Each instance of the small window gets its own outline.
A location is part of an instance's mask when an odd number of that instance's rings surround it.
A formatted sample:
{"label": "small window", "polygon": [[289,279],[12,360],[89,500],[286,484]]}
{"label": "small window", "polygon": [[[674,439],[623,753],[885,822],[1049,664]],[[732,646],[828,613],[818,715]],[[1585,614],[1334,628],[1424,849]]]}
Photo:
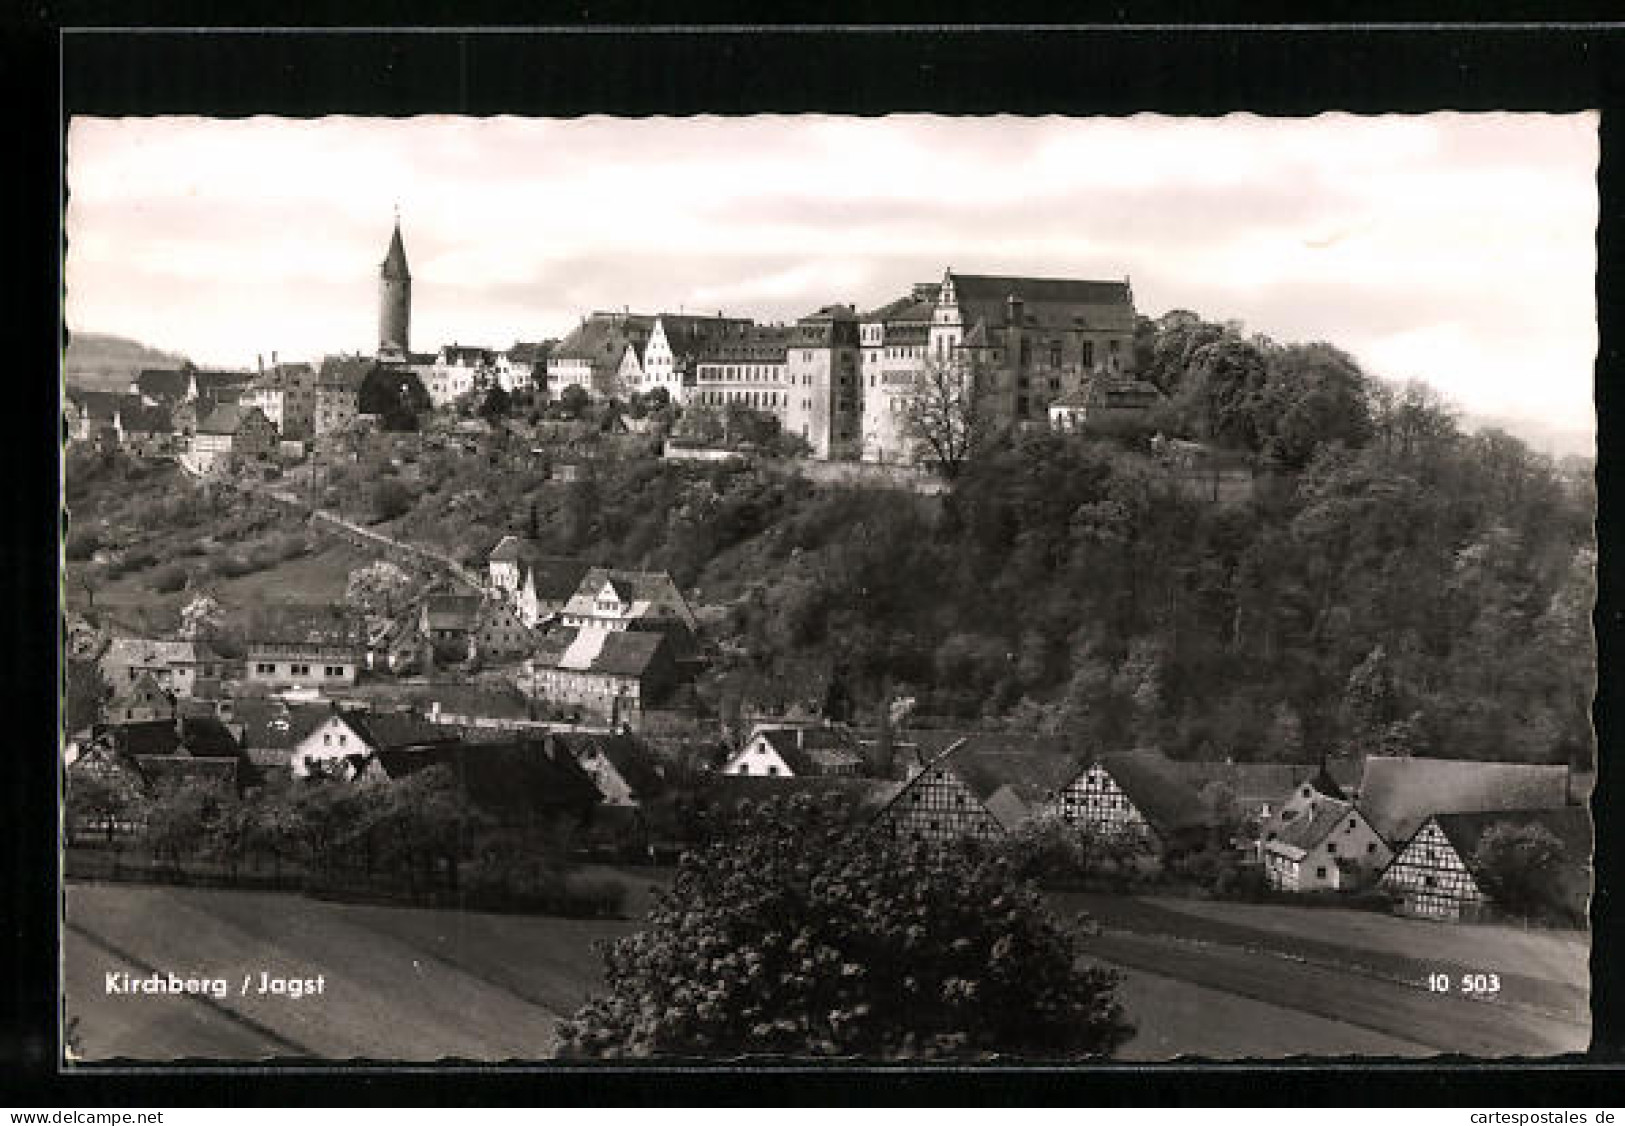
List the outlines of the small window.
{"label": "small window", "polygon": [[1324,866],[1316,868],[1316,879],[1325,879],[1327,874],[1327,870]]}
{"label": "small window", "polygon": [[1328,855],[1333,855],[1334,857],[1337,853],[1337,846],[1335,842],[1328,842],[1327,849]]}
{"label": "small window", "polygon": [[1376,850],[1376,844],[1373,842],[1368,842],[1366,848],[1367,855],[1374,854]]}

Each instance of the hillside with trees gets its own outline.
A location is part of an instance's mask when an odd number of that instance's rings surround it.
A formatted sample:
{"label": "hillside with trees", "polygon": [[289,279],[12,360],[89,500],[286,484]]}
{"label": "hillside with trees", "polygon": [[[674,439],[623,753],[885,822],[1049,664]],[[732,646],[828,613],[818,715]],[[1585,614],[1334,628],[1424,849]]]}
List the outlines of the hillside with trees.
{"label": "hillside with trees", "polygon": [[[328,496],[372,499],[382,531],[450,551],[476,568],[504,533],[534,534],[549,552],[622,567],[668,569],[700,609],[715,657],[699,695],[719,715],[794,708],[872,719],[887,698],[914,697],[917,715],[1038,732],[1078,747],[1158,747],[1175,757],[1302,761],[1326,754],[1384,753],[1588,764],[1592,761],[1594,483],[1497,429],[1465,434],[1451,406],[1424,384],[1397,387],[1369,378],[1349,356],[1327,343],[1282,344],[1180,312],[1140,324],[1137,371],[1166,395],[1147,418],[1079,432],[1010,434],[974,449],[943,494],[810,484],[788,461],[765,455],[724,464],[677,463],[650,456],[656,441],[577,423],[566,441],[492,435],[478,453],[419,441],[324,469]],[[1215,500],[1163,455],[1170,443],[1245,467],[1241,491]],[[549,472],[554,459],[572,464],[570,475]]]}

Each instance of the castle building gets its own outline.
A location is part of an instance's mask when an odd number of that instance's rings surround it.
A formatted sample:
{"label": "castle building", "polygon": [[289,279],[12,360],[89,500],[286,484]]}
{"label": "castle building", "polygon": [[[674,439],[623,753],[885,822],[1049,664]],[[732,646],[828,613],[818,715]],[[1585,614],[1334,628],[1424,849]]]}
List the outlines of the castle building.
{"label": "castle building", "polygon": [[409,356],[409,340],[411,297],[411,279],[397,217],[387,254],[380,267],[379,294],[379,332],[378,359],[405,363]]}

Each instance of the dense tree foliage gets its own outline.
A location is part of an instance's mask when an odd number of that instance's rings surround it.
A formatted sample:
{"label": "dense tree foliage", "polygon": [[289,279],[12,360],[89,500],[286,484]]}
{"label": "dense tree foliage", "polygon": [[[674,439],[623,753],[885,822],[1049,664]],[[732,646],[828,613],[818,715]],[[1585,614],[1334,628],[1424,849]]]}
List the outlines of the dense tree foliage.
{"label": "dense tree foliage", "polygon": [[563,1055],[580,1057],[719,1056],[906,1058],[1068,1058],[1109,1055],[1133,1034],[1114,995],[1115,974],[1080,966],[1073,936],[1049,912],[1033,886],[1017,882],[1005,860],[964,849],[903,846],[851,825],[839,810],[817,808],[804,798],[790,803],[768,802],[703,851],[684,856],[671,889],[662,894],[644,929],[605,949],[607,991],[561,1025]]}
{"label": "dense tree foliage", "polygon": [[1469,862],[1476,879],[1485,893],[1503,909],[1525,916],[1563,916],[1567,910],[1553,884],[1552,874],[1560,869],[1566,860],[1564,844],[1546,828],[1536,824],[1521,825],[1504,823],[1492,826],[1483,833]]}

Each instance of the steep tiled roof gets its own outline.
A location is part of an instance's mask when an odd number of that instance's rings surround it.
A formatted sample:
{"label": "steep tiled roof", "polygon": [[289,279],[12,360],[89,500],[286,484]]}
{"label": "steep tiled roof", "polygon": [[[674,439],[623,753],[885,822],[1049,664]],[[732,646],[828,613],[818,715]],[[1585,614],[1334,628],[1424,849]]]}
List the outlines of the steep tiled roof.
{"label": "steep tiled roof", "polygon": [[140,408],[140,396],[122,392],[70,390],[67,398],[93,421],[111,423],[115,415],[133,409]]}
{"label": "steep tiled roof", "polygon": [[343,719],[374,751],[381,751],[461,742],[461,731],[453,726],[435,723],[409,712],[378,712],[374,713],[346,713]]}
{"label": "steep tiled roof", "polygon": [[157,754],[139,754],[134,757],[140,772],[149,785],[156,786],[193,780],[220,784],[235,790],[239,780],[239,760],[235,757],[196,757],[189,755]]}
{"label": "steep tiled roof", "polygon": [[1199,795],[1181,779],[1169,759],[1157,752],[1145,750],[1102,755],[1098,760],[1109,775],[1155,830],[1164,833],[1207,825],[1212,819]]}
{"label": "steep tiled roof", "polygon": [[323,359],[317,378],[317,388],[327,391],[358,391],[374,365],[375,361],[357,356],[328,356]]}
{"label": "steep tiled roof", "polygon": [[174,427],[169,409],[163,405],[146,406],[136,402],[129,407],[120,411],[120,422],[125,432],[151,434],[162,434],[173,433]]}
{"label": "steep tiled roof", "polygon": [[197,429],[199,433],[226,435],[235,435],[251,417],[257,415],[261,420],[266,421],[264,414],[256,407],[242,407],[234,403],[227,404],[223,403],[214,407],[207,416],[198,423]]}
{"label": "steep tiled roof", "polygon": [[1069,782],[1081,769],[1076,757],[1037,738],[1014,733],[977,733],[968,737],[949,758],[956,772],[985,802],[1003,786],[1015,786],[1018,796],[1023,789],[1036,793],[1051,794]]}
{"label": "steep tiled roof", "polygon": [[1026,326],[1048,329],[1103,328],[1132,331],[1135,323],[1131,292],[1127,282],[958,274],[952,274],[956,299],[966,326],[980,320],[992,327],[1005,324],[1008,297],[1020,297]]}
{"label": "steep tiled roof", "polygon": [[[1238,803],[1247,806],[1266,804],[1275,806],[1288,797],[1299,784],[1316,777],[1321,768],[1314,764],[1270,763],[1230,763],[1219,761],[1190,761],[1170,760],[1174,772],[1188,785],[1199,793],[1209,786],[1217,783],[1228,787],[1234,794]],[[1345,794],[1318,787],[1327,797],[1344,798]]]}
{"label": "steep tiled roof", "polygon": [[176,665],[193,664],[204,661],[218,661],[222,659],[204,642],[155,640],[135,638],[113,638],[102,656],[103,664],[155,668],[166,668]]}
{"label": "steep tiled roof", "polygon": [[856,747],[851,733],[838,728],[818,727],[773,728],[752,732],[752,741],[759,734],[788,765],[793,774],[798,775],[862,766],[863,759]]}
{"label": "steep tiled roof", "polygon": [[398,779],[433,766],[446,767],[472,803],[500,818],[519,818],[593,806],[601,800],[602,793],[566,749],[541,739],[522,738],[503,742],[482,742],[476,745],[455,744],[423,749],[378,751],[374,757],[389,778]]}
{"label": "steep tiled roof", "polygon": [[583,630],[558,659],[557,667],[567,670],[628,677],[642,677],[666,642],[664,633],[631,630],[619,631]]}
{"label": "steep tiled roof", "polygon": [[594,313],[586,322],[570,332],[553,351],[552,359],[585,359],[598,365],[619,363],[627,346],[635,346],[640,353],[652,330],[655,317],[638,314]]}
{"label": "steep tiled roof", "polygon": [[518,363],[534,364],[544,362],[552,350],[554,342],[517,342],[505,352],[509,360]]}
{"label": "steep tiled roof", "polygon": [[582,577],[565,608],[567,614],[591,615],[595,613],[593,602],[607,583],[614,583],[618,592],[625,591],[633,605],[631,617],[642,617],[646,611],[639,608],[639,603],[651,606],[656,603],[669,607],[691,630],[696,625],[693,615],[669,574],[663,571],[653,572],[632,571],[593,567]]}
{"label": "steep tiled roof", "polygon": [[625,735],[596,733],[559,732],[548,736],[580,762],[595,753],[603,756],[633,791],[635,797],[641,801],[657,796],[666,786],[654,754],[641,741]]}
{"label": "steep tiled roof", "polygon": [[727,334],[707,342],[698,354],[703,363],[729,363],[760,364],[784,362],[792,333],[788,326],[765,325],[750,327],[740,332]]}
{"label": "steep tiled roof", "polygon": [[190,384],[190,372],[183,369],[142,369],[134,381],[136,391],[141,395],[160,403],[172,405],[179,402],[185,396]]}
{"label": "steep tiled roof", "polygon": [[1463,861],[1471,860],[1484,833],[1495,825],[1539,826],[1557,838],[1564,845],[1565,863],[1579,867],[1590,866],[1594,847],[1594,830],[1591,818],[1584,808],[1570,806],[1561,808],[1547,808],[1449,813],[1435,815],[1434,819]]}
{"label": "steep tiled roof", "polygon": [[345,608],[337,604],[317,603],[264,603],[255,608],[246,632],[249,643],[348,645],[359,645],[365,640],[361,626]]}
{"label": "steep tiled roof", "polygon": [[1366,758],[1357,804],[1379,834],[1392,844],[1409,839],[1428,817],[1436,814],[1564,807],[1567,799],[1567,766],[1374,756]]}
{"label": "steep tiled roof", "polygon": [[482,599],[479,595],[438,594],[426,596],[423,603],[425,618],[430,629],[447,629],[470,630],[476,627]]}
{"label": "steep tiled roof", "polygon": [[436,360],[448,364],[465,366],[489,364],[495,361],[496,353],[491,349],[479,346],[467,346],[455,344],[442,346]]}
{"label": "steep tiled roof", "polygon": [[1349,802],[1332,799],[1316,801],[1311,815],[1296,818],[1281,829],[1274,843],[1296,850],[1300,856],[1314,848],[1343,821],[1353,807]]}

